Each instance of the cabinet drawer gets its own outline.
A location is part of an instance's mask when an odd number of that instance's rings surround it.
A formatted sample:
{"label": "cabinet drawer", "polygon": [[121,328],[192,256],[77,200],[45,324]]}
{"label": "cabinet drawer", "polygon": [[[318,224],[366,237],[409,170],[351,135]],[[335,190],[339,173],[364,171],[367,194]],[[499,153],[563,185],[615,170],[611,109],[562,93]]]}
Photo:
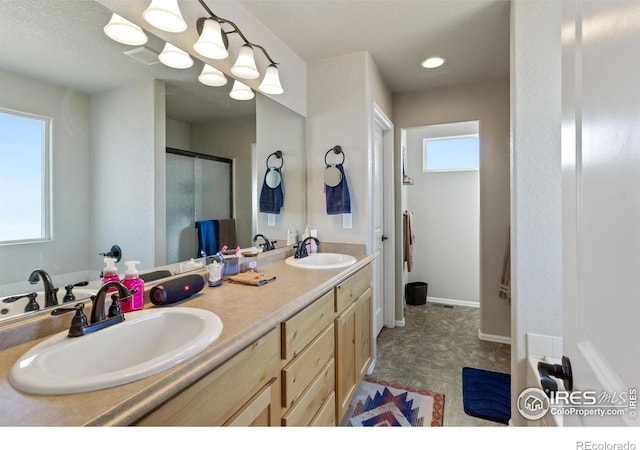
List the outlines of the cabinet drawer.
{"label": "cabinet drawer", "polygon": [[320,410],[313,419],[309,426],[318,427],[336,427],[335,408],[335,392],[331,392],[325,401]]}
{"label": "cabinet drawer", "polygon": [[322,369],[329,360],[333,358],[334,350],[334,327],[331,325],[307,347],[288,365],[282,371],[283,407],[288,408],[298,398]]}
{"label": "cabinet drawer", "polygon": [[334,288],[336,292],[335,299],[335,312],[340,313],[364,291],[371,285],[372,275],[372,269],[370,264]]}
{"label": "cabinet drawer", "polygon": [[284,415],[282,419],[282,425],[287,426],[308,426],[324,404],[326,398],[334,391],[335,379],[335,368],[334,361],[332,358],[325,366],[321,372],[314,380],[310,386],[291,408]]}
{"label": "cabinet drawer", "polygon": [[298,354],[325,328],[332,322],[334,317],[333,304],[333,293],[330,291],[319,299],[286,321],[282,322],[282,359],[289,360]]}

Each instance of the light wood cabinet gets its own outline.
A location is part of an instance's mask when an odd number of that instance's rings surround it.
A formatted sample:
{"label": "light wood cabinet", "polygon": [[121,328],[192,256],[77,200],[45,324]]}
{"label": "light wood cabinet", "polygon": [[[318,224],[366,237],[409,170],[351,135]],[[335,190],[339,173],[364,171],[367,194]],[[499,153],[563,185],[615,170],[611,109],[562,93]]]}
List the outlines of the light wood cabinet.
{"label": "light wood cabinet", "polygon": [[335,426],[342,417],[372,361],[372,322],[371,266],[367,265],[294,315],[281,322],[279,328],[273,330],[139,420],[134,424],[142,426]]}
{"label": "light wood cabinet", "polygon": [[281,373],[282,391],[282,426],[309,426],[316,418],[319,423],[328,423],[332,420],[324,410],[330,397],[334,396],[335,382],[334,345],[335,339],[333,321],[335,316],[334,311],[334,295],[332,290],[281,324],[282,336],[282,369]]}
{"label": "light wood cabinet", "polygon": [[[336,308],[338,315],[335,321],[336,344],[335,348],[336,370],[336,421],[340,421],[354,396],[372,361],[372,306],[371,267],[367,266],[340,285],[336,287]],[[345,307],[340,312],[339,307]]]}
{"label": "light wood cabinet", "polygon": [[139,420],[135,425],[142,426],[210,426],[237,425],[278,426],[280,422],[280,394],[279,371],[280,340],[278,330],[274,329],[270,332],[243,350],[228,361]]}

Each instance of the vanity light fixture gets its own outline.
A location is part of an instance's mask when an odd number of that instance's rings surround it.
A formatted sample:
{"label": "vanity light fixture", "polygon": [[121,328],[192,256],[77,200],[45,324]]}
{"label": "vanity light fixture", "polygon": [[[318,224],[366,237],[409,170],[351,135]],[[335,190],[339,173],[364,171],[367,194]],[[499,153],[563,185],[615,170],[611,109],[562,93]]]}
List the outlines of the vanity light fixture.
{"label": "vanity light fixture", "polygon": [[164,47],[158,58],[163,64],[169,67],[179,69],[183,69],[190,68],[193,64],[193,60],[187,53],[171,44],[167,42]]}
{"label": "vanity light fixture", "polygon": [[[200,37],[194,45],[194,50],[203,56],[215,59],[224,59],[228,54],[224,56],[221,47],[228,51],[229,43],[228,35],[236,34],[242,39],[243,43],[236,60],[231,70],[232,74],[239,78],[252,80],[260,77],[260,73],[256,65],[254,51],[255,47],[260,50],[268,61],[269,65],[266,70],[264,78],[258,89],[266,94],[277,95],[282,94],[284,91],[280,82],[277,64],[270,56],[264,47],[249,41],[235,23],[214,14],[203,0],[198,0],[207,13],[209,17],[199,18],[196,24]],[[227,31],[222,27],[227,26]]]}
{"label": "vanity light fixture", "polygon": [[248,100],[253,99],[255,95],[251,89],[247,85],[235,79],[233,87],[230,93],[230,97],[237,100]]}
{"label": "vanity light fixture", "polygon": [[144,19],[151,25],[164,31],[176,33],[184,31],[187,29],[187,25],[182,16],[177,0],[152,0],[150,4],[143,13]]}
{"label": "vanity light fixture", "polygon": [[444,59],[440,57],[431,57],[422,62],[422,67],[427,68],[435,68],[439,67],[444,64]]}
{"label": "vanity light fixture", "polygon": [[106,35],[117,42],[128,45],[138,46],[146,43],[148,39],[142,28],[125,19],[119,15],[114,13],[111,18],[108,24],[103,28]]}
{"label": "vanity light fixture", "polygon": [[219,70],[207,64],[205,64],[201,73],[198,77],[198,80],[203,84],[210,86],[222,86],[227,84],[227,79],[223,73]]}
{"label": "vanity light fixture", "polygon": [[[216,59],[226,59],[229,55],[229,34],[237,34],[243,41],[236,60],[230,70],[235,77],[250,80],[260,78],[260,72],[256,65],[254,49],[259,49],[268,61],[264,77],[258,88],[261,92],[271,95],[279,95],[284,92],[279,76],[278,64],[270,56],[264,47],[249,41],[235,23],[214,14],[203,0],[197,0],[209,16],[197,19],[196,26],[199,37],[193,45],[193,50],[205,58]],[[157,28],[170,32],[184,32],[188,27],[182,16],[177,0],[152,0],[143,13],[145,21]],[[105,27],[105,33],[114,40],[131,45],[142,45],[148,40],[141,28],[114,13],[112,19]],[[191,67],[193,63],[191,56],[186,52],[167,42],[158,58],[163,64],[173,68],[182,69]],[[206,63],[198,78],[201,83],[212,86],[221,86],[227,83],[225,74]],[[144,36],[144,41],[120,40],[111,33],[111,27],[117,25],[126,24]],[[247,84],[236,81],[230,96],[235,99],[246,100],[253,98],[255,94]]]}

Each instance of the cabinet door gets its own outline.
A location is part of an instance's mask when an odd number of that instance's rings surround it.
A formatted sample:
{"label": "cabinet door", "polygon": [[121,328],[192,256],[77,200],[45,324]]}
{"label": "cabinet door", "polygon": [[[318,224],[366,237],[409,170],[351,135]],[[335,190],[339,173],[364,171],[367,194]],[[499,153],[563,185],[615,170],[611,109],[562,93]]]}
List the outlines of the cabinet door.
{"label": "cabinet door", "polygon": [[336,341],[336,419],[339,423],[355,393],[359,383],[360,369],[356,356],[356,351],[357,331],[362,327],[358,324],[359,316],[359,304],[355,302],[348,306],[345,310],[335,321]]}
{"label": "cabinet door", "polygon": [[369,287],[365,292],[342,313],[335,321],[336,339],[336,420],[340,422],[361,381],[365,376],[372,361],[372,291]]}
{"label": "cabinet door", "polygon": [[358,383],[363,379],[367,372],[372,361],[372,341],[373,337],[372,322],[372,289],[368,288],[357,301],[356,325],[359,327],[356,331],[356,358],[359,378]]}
{"label": "cabinet door", "polygon": [[277,378],[273,378],[270,383],[259,392],[230,419],[223,425],[228,426],[248,427],[249,426],[257,427],[278,426],[279,422],[275,412],[278,408],[277,405],[278,399],[277,390],[274,385],[278,381]]}

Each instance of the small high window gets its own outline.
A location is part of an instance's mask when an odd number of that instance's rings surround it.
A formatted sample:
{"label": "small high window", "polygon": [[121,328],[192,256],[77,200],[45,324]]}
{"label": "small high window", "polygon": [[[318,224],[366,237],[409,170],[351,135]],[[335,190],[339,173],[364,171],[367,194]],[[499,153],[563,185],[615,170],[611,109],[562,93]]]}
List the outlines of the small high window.
{"label": "small high window", "polygon": [[424,156],[424,164],[423,168],[424,172],[479,170],[479,136],[475,133],[474,135],[456,136],[452,136],[436,138],[428,138],[423,140]]}
{"label": "small high window", "polygon": [[49,200],[49,161],[50,119],[43,117],[0,108],[0,244],[17,243],[50,239]]}

